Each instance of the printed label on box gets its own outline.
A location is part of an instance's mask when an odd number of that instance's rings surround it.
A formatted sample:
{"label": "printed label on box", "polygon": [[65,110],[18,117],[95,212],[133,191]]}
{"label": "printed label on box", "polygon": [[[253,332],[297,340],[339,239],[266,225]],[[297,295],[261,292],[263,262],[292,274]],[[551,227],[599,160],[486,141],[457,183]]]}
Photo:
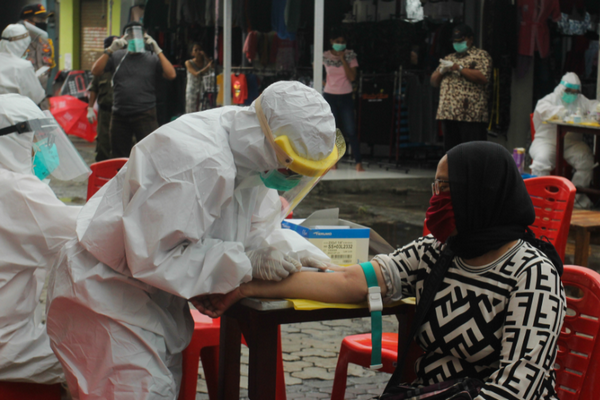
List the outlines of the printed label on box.
{"label": "printed label on box", "polygon": [[355,264],[357,259],[357,245],[355,240],[333,239],[328,240],[319,240],[319,246],[324,253],[328,255],[335,264],[342,265]]}

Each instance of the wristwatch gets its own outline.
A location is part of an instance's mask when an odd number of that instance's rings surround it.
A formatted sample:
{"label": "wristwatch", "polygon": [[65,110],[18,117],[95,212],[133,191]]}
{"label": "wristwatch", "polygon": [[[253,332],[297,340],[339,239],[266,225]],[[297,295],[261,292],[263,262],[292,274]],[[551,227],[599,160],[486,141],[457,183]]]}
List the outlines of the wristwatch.
{"label": "wristwatch", "polygon": [[459,72],[460,72],[465,68],[461,65],[459,65],[458,68]]}
{"label": "wristwatch", "polygon": [[108,48],[107,48],[105,49],[104,50],[104,54],[106,54],[110,56],[113,52]]}

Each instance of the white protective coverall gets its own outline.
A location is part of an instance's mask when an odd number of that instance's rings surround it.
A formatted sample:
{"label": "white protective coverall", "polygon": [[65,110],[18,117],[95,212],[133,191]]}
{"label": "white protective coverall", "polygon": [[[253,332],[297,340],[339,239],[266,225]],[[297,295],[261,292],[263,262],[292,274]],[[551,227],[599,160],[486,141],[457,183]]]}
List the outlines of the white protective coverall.
{"label": "white protective coverall", "polygon": [[[579,109],[584,113],[595,109],[597,102],[588,99],[580,93],[572,104],[565,104],[562,100],[562,96],[566,88],[563,84],[559,84],[552,93],[539,100],[534,111],[533,120],[535,131],[535,136],[529,151],[533,161],[531,165],[532,175],[545,176],[550,174],[551,170],[555,168],[556,158],[556,139],[557,131],[556,126],[542,123],[555,115],[561,118],[569,112],[573,114]],[[590,185],[593,175],[593,155],[589,147],[583,142],[581,133],[568,132],[564,139],[564,159],[576,170],[571,180],[575,186],[586,187]],[[561,82],[582,87],[577,74],[569,72],[563,76]],[[578,193],[576,203],[580,208],[590,208],[592,203],[587,196]]]}
{"label": "white protective coverall", "polygon": [[22,58],[31,41],[28,30],[22,24],[11,24],[6,27],[2,34],[2,38],[0,41],[0,94],[17,93],[30,98],[35,104],[39,104],[46,96],[45,91],[35,73],[33,65],[28,61]]}
{"label": "white protective coverall", "polygon": [[[76,219],[81,207],[67,206],[57,199],[50,187],[32,174],[32,148],[33,132],[0,136],[0,242],[1,247],[0,256],[0,381],[24,381],[48,384],[64,381],[62,367],[51,349],[45,326],[41,321],[44,309],[39,301],[47,271],[56,258],[61,247],[70,239],[76,237]],[[0,95],[0,129],[33,119],[45,118],[44,114],[29,98],[16,94]]]}
{"label": "white protective coverall", "polygon": [[[186,299],[209,293],[226,293],[252,278],[251,262],[244,252],[270,245],[299,259],[308,255],[327,261],[327,256],[301,236],[280,226],[280,201],[276,191],[266,188],[260,179],[259,172],[280,168],[276,155],[260,127],[253,104],[249,107],[226,107],[185,115],[161,127],[135,146],[125,167],[84,206],[77,223],[78,240],[69,241],[61,253],[61,258],[53,270],[49,287],[48,329],[53,349],[63,365],[70,390],[75,399],[177,399],[181,377],[181,354],[191,339],[193,324]],[[322,159],[333,150],[335,135],[335,122],[329,106],[318,92],[297,82],[277,82],[262,93],[262,106],[269,125],[275,136],[284,132],[291,139],[297,153],[314,160]]]}

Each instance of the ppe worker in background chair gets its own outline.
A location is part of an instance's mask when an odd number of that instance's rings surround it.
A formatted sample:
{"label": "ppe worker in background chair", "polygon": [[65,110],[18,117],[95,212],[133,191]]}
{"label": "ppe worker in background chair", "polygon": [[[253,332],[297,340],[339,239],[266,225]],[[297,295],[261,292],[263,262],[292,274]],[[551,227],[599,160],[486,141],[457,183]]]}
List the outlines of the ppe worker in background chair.
{"label": "ppe worker in background chair", "polygon": [[[555,168],[556,158],[556,141],[557,129],[555,125],[542,123],[543,121],[553,118],[561,118],[576,113],[578,109],[583,113],[594,110],[599,101],[586,99],[581,93],[581,81],[575,73],[567,72],[562,78],[560,83],[552,93],[539,100],[534,111],[533,120],[535,131],[535,138],[531,145],[529,152],[532,159],[531,170],[533,175],[546,176]],[[593,175],[594,158],[590,149],[583,141],[581,133],[568,132],[564,139],[564,158],[575,170],[572,181],[575,186],[586,188],[590,185]],[[575,204],[576,208],[591,208],[593,202],[584,194],[577,194]]]}
{"label": "ppe worker in background chair", "polygon": [[42,86],[46,92],[48,81],[51,71],[56,65],[54,57],[54,47],[52,41],[48,36],[47,29],[49,17],[53,17],[54,13],[48,13],[45,7],[41,4],[29,4],[22,8],[19,22],[29,31],[31,38],[31,43],[29,44],[25,58],[32,63]]}
{"label": "ppe worker in background chair", "polygon": [[[92,125],[97,119],[96,155],[95,159],[97,163],[111,158],[110,126],[113,100],[112,73],[105,71],[102,75],[94,77],[88,88],[90,94],[89,99],[87,116],[88,120]],[[104,48],[110,47],[113,41],[119,38],[116,36],[110,36],[104,39]],[[98,116],[93,107],[97,99],[98,105]]]}
{"label": "ppe worker in background chair", "polygon": [[46,96],[45,92],[37,77],[36,77],[34,68],[30,62],[23,58],[31,40],[29,33],[23,25],[17,24],[11,24],[6,27],[2,33],[0,41],[0,94],[17,93],[28,97],[38,106]]}
{"label": "ppe worker in background chair", "polygon": [[177,399],[182,373],[182,352],[190,342],[194,325],[188,306],[188,299],[205,293],[225,293],[252,279],[281,280],[304,265],[325,268],[329,259],[320,250],[293,231],[281,229],[281,221],[346,151],[342,135],[336,135],[334,118],[328,105],[319,93],[297,82],[274,83],[249,107],[234,106],[187,114],[155,131],[135,146],[127,163],[118,174],[94,195],[84,207],[77,221],[77,238],[64,245],[59,261],[53,269],[48,290],[48,329],[52,347],[63,366],[73,399],[129,399],[134,392],[136,399]]}
{"label": "ppe worker in background chair", "polygon": [[51,176],[58,179],[86,178],[89,169],[51,115],[42,111],[29,98],[16,94],[0,94],[0,219],[0,338],[0,381],[21,381],[48,384],[64,381],[62,367],[51,349],[45,326],[42,321],[44,311],[40,297],[47,273],[63,244],[76,236],[76,218],[81,208],[77,206],[67,206],[58,199],[48,185],[41,180]]}

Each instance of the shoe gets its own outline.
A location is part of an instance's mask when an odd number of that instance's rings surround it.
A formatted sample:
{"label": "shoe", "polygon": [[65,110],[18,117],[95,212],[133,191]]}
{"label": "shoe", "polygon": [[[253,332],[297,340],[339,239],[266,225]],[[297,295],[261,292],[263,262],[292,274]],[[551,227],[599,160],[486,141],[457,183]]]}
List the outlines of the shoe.
{"label": "shoe", "polygon": [[366,170],[362,167],[362,163],[356,163],[356,166],[355,167],[357,172],[363,172]]}

